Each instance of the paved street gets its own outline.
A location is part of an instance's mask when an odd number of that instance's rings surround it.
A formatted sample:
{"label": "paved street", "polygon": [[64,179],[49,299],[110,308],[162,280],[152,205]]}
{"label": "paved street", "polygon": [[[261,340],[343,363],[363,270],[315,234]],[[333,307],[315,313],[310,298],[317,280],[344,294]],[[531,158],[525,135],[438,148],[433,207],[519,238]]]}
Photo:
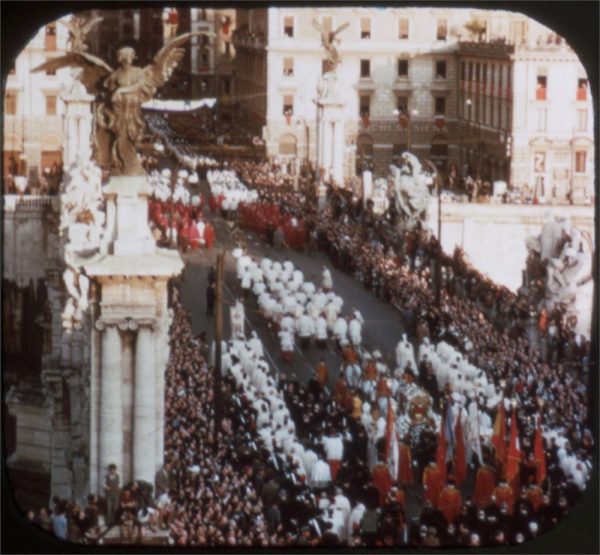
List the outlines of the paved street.
{"label": "paved street", "polygon": [[[349,314],[355,309],[359,309],[365,321],[363,328],[363,345],[370,350],[377,349],[395,365],[395,348],[404,330],[399,310],[380,300],[353,278],[335,269],[323,253],[310,256],[305,253],[287,250],[279,251],[269,246],[253,233],[247,231],[246,239],[249,252],[253,257],[260,258],[266,257],[282,261],[288,258],[303,272],[306,280],[310,279],[319,285],[323,266],[327,265],[332,274],[335,292],[344,299],[343,314]],[[325,350],[321,351],[314,345],[304,352],[297,343],[292,364],[288,364],[282,360],[278,338],[268,328],[265,320],[256,310],[256,305],[253,298],[246,302],[246,335],[255,330],[264,344],[266,359],[281,379],[295,378],[304,383],[308,381],[316,364],[323,356],[329,368],[329,382],[331,387],[339,375],[341,357],[335,352],[331,340]],[[182,302],[191,312],[194,333],[206,332],[210,341],[214,338],[214,318],[207,318],[205,296],[207,276],[211,265],[216,262],[217,253],[224,244],[229,231],[227,225],[220,216],[211,215],[206,207],[206,215],[215,227],[217,238],[215,247],[211,250],[190,251],[183,257],[186,262],[181,288]],[[229,253],[226,259],[226,277],[224,291],[224,339],[230,338],[230,322],[228,306],[242,293],[235,272],[235,261]],[[422,507],[421,496],[422,488],[416,484],[407,489],[406,518],[420,515]],[[461,488],[463,496],[470,495],[473,485],[473,476],[471,472]],[[199,189],[205,196],[209,190],[204,183]]]}

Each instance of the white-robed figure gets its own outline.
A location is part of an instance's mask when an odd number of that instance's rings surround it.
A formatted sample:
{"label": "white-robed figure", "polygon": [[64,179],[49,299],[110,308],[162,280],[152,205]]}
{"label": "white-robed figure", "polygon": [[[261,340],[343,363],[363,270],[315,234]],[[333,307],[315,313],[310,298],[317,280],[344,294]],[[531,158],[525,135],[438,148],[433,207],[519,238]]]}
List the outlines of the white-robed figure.
{"label": "white-robed figure", "polygon": [[338,317],[333,326],[333,334],[337,341],[340,342],[346,339],[348,328],[348,324],[346,319],[342,316]]}
{"label": "white-robed figure", "polygon": [[338,434],[331,434],[323,437],[322,440],[322,444],[324,448],[327,460],[330,467],[332,480],[335,480],[338,471],[340,467],[344,452],[343,437]]}
{"label": "white-robed figure", "polygon": [[319,458],[314,464],[310,476],[310,483],[311,487],[319,489],[323,489],[329,486],[331,482],[331,472],[329,464],[323,460]]}
{"label": "white-robed figure", "polygon": [[319,459],[318,455],[311,449],[305,449],[301,456],[307,475],[311,481],[313,469],[315,465]]}
{"label": "white-robed figure", "polygon": [[418,369],[415,360],[413,347],[408,340],[406,334],[402,334],[402,338],[396,348],[396,362],[402,373],[406,368],[408,364],[413,372],[418,376]]}
{"label": "white-robed figure", "polygon": [[467,463],[471,463],[473,454],[475,455],[481,466],[483,462],[480,439],[479,412],[477,403],[475,399],[471,398],[468,408],[468,412],[467,425],[464,431],[465,433],[466,459]]}
{"label": "white-robed figure", "polygon": [[346,364],[344,370],[344,374],[349,387],[355,389],[360,386],[360,382],[362,371],[360,365],[355,363],[356,364]]}
{"label": "white-robed figure", "polygon": [[311,338],[315,335],[316,329],[315,323],[313,319],[307,314],[302,314],[298,320],[297,330],[300,337],[301,344],[304,349],[309,347]]}
{"label": "white-robed figure", "polygon": [[322,274],[322,278],[321,285],[323,290],[326,291],[330,291],[333,287],[333,283],[332,276],[330,270],[326,267],[324,267]]}
{"label": "white-robed figure", "polygon": [[342,513],[344,521],[344,529],[343,536],[339,539],[345,542],[349,539],[351,535],[350,530],[350,517],[352,508],[349,499],[345,496],[340,488],[336,488],[335,492],[334,503],[335,508]]}
{"label": "white-robed figure", "polygon": [[248,342],[250,348],[255,358],[264,358],[264,353],[262,341],[258,337],[256,332],[252,331],[251,337]]}
{"label": "white-robed figure", "polygon": [[348,540],[351,540],[351,535],[360,531],[360,527],[362,519],[366,510],[366,506],[360,501],[352,510],[350,516],[349,523],[348,536]]}
{"label": "white-robed figure", "polygon": [[363,322],[361,322],[362,318],[360,319],[356,317],[356,311],[353,318],[350,321],[348,325],[348,333],[349,339],[353,346],[357,347],[361,344],[362,340],[362,326]]}
{"label": "white-robed figure", "polygon": [[282,354],[282,358],[287,362],[291,362],[293,354],[294,346],[294,342],[292,333],[287,330],[282,329],[279,333],[280,342]]}
{"label": "white-robed figure", "polygon": [[319,316],[317,319],[315,324],[316,328],[316,337],[317,343],[320,348],[324,348],[326,344],[328,338],[327,327],[327,321],[323,316]]}
{"label": "white-robed figure", "polygon": [[328,328],[330,332],[333,332],[333,328],[336,321],[338,317],[339,312],[337,306],[334,302],[330,301],[326,305],[324,309],[324,315],[326,319]]}

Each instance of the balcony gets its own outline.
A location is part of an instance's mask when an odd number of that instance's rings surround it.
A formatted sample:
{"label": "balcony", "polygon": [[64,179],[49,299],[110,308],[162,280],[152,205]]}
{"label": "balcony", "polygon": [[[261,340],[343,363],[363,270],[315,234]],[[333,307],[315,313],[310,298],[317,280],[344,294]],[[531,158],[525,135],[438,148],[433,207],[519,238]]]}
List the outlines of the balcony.
{"label": "balcony", "polygon": [[266,36],[262,33],[243,31],[237,30],[233,32],[232,41],[233,45],[237,48],[241,47],[258,49],[262,49],[266,48]]}

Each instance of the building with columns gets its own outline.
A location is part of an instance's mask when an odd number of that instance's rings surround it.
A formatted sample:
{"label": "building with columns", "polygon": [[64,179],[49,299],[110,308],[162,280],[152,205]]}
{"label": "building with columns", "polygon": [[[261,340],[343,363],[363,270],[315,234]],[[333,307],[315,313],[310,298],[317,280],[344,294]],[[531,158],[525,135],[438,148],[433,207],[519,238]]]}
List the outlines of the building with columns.
{"label": "building with columns", "polygon": [[39,174],[56,163],[60,166],[62,162],[61,148],[64,140],[62,122],[64,106],[60,98],[60,91],[70,82],[71,74],[69,69],[65,68],[52,73],[31,73],[32,69],[50,59],[64,54],[67,46],[68,30],[58,20],[41,28],[15,60],[9,72],[4,93],[3,116],[3,177],[16,165],[17,174],[29,177],[31,184],[36,184]]}
{"label": "building with columns", "polygon": [[[325,56],[318,30],[313,25],[314,19],[325,29],[335,30],[345,22],[350,25],[338,35],[341,60],[337,73],[343,95],[344,141],[344,163],[346,178],[370,166],[377,174],[386,175],[388,166],[406,149],[434,163],[442,175],[467,172],[490,180],[503,179],[518,187],[536,182],[531,158],[536,102],[531,98],[535,80],[522,81],[523,70],[530,76],[538,65],[557,72],[568,65],[572,80],[585,79],[585,71],[574,52],[547,28],[522,14],[497,10],[433,8],[297,8],[236,9],[235,56],[235,86],[242,119],[265,140],[269,156],[309,158],[314,165],[317,156],[316,133],[317,107],[314,102]],[[548,131],[581,145],[586,142],[586,171],[580,175],[591,187],[593,172],[591,126],[577,132],[580,105],[584,102],[591,122],[591,100],[577,102],[573,96],[569,113],[556,118],[568,93],[555,91],[547,100]],[[564,86],[559,79],[554,79],[554,87]],[[485,67],[478,78],[476,67]],[[469,77],[460,73],[473,68]],[[495,78],[493,91],[491,87],[492,70]]]}

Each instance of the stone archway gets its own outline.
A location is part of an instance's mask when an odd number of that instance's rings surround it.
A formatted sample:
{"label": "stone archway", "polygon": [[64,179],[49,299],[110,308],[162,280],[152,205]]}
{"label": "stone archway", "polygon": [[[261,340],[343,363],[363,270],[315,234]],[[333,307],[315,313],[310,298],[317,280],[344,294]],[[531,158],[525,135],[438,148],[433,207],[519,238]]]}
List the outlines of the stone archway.
{"label": "stone archway", "polygon": [[280,137],[279,142],[279,156],[293,157],[297,155],[297,141],[295,136],[289,133]]}

